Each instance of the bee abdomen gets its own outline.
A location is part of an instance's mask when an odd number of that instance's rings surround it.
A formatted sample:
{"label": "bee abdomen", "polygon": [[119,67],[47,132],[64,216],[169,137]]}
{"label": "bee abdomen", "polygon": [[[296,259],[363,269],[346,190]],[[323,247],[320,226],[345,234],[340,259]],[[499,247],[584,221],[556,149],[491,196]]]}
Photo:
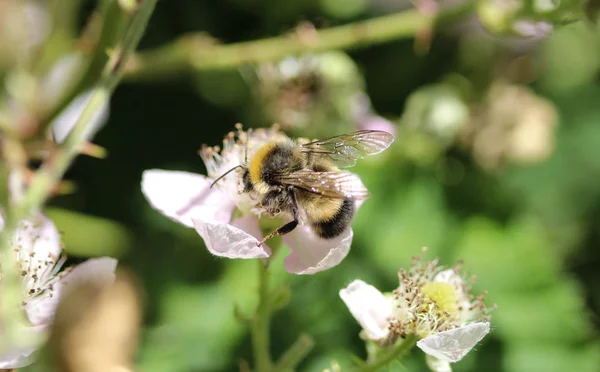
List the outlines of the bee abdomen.
{"label": "bee abdomen", "polygon": [[312,222],[311,227],[316,234],[322,238],[327,239],[332,239],[342,234],[351,223],[354,216],[355,210],[354,201],[346,198],[337,212],[330,218],[328,220]]}

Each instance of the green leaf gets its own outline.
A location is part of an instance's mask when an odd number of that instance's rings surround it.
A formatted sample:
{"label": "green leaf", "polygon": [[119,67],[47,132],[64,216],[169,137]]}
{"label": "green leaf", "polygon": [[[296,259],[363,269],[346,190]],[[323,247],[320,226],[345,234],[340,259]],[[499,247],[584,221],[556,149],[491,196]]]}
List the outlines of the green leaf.
{"label": "green leaf", "polygon": [[232,297],[219,285],[197,286],[190,286],[179,284],[171,287],[166,293],[162,306],[160,325],[148,330],[147,339],[140,357],[140,370],[147,372],[160,371],[218,370],[226,367],[233,357],[233,347],[238,342],[245,332],[245,327],[236,321],[233,313],[234,305]]}
{"label": "green leaf", "polygon": [[513,293],[498,293],[490,292],[489,299],[499,306],[492,314],[492,323],[496,332],[505,340],[511,342],[554,343],[572,344],[584,341],[592,336],[592,327],[583,299],[582,294],[575,281],[568,281],[564,278],[554,286],[529,292]]}
{"label": "green leaf", "polygon": [[554,283],[560,267],[560,262],[552,244],[545,238],[546,232],[536,219],[525,217],[515,219],[508,226],[504,227],[484,217],[473,217],[466,222],[463,228],[461,236],[457,243],[456,256],[465,260],[470,271],[478,277],[477,287],[489,290],[491,294],[496,291],[525,291],[550,285]]}
{"label": "green leaf", "polygon": [[384,272],[394,273],[401,267],[409,263],[412,256],[422,254],[421,247],[428,247],[428,256],[435,257],[441,253],[450,230],[450,220],[446,214],[441,187],[437,184],[426,180],[422,180],[411,183],[405,194],[391,194],[380,196],[381,200],[368,201],[358,212],[357,220],[362,220],[355,225],[355,237],[367,246],[367,253]]}
{"label": "green leaf", "polygon": [[518,372],[523,371],[566,372],[564,371],[590,372],[596,372],[600,363],[600,345],[596,342],[585,345],[570,346],[562,343],[554,344],[548,344],[541,342],[523,343],[520,342],[516,343],[510,343],[506,346],[506,350],[504,360],[505,370]]}
{"label": "green leaf", "polygon": [[44,211],[53,221],[58,229],[62,234],[61,238],[66,251],[69,255],[80,256],[104,256],[121,257],[131,248],[132,240],[132,236],[126,228],[119,224],[110,220],[64,209],[48,207]]}

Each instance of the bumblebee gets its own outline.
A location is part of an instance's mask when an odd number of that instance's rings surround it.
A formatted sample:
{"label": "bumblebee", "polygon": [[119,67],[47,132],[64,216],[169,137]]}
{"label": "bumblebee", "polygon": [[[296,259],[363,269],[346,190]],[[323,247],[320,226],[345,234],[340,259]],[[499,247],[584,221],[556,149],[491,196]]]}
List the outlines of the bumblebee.
{"label": "bumblebee", "polygon": [[383,131],[364,130],[302,144],[289,140],[269,142],[261,146],[245,164],[235,167],[214,181],[213,185],[230,172],[237,168],[242,168],[243,193],[248,193],[258,201],[260,206],[268,215],[274,216],[287,211],[293,219],[266,236],[258,245],[277,235],[284,235],[292,231],[301,223],[307,223],[317,235],[324,239],[332,239],[342,234],[350,225],[355,213],[355,201],[368,198],[368,191],[357,176],[340,168],[353,166],[359,158],[379,153],[389,147],[394,139],[392,135]]}

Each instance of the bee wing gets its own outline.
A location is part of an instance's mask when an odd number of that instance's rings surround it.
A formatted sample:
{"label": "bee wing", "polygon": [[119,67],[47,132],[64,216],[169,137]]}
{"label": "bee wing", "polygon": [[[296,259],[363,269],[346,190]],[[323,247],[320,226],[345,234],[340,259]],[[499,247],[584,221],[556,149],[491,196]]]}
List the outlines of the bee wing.
{"label": "bee wing", "polygon": [[369,196],[368,191],[361,181],[359,177],[349,172],[343,171],[321,172],[317,172],[310,170],[301,170],[277,176],[277,180],[283,184],[294,186],[315,194],[330,198],[351,199],[365,199]]}
{"label": "bee wing", "polygon": [[300,150],[312,156],[320,156],[330,161],[339,167],[349,167],[354,165],[357,159],[370,155],[377,154],[388,148],[395,139],[392,135],[384,131],[366,130],[362,130],[300,145]]}

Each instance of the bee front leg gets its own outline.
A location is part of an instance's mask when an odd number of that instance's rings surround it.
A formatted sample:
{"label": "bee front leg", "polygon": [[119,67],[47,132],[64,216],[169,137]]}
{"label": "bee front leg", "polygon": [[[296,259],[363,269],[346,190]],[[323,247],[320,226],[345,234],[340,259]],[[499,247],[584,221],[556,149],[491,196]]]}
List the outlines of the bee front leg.
{"label": "bee front leg", "polygon": [[293,188],[289,186],[288,191],[290,197],[290,201],[293,219],[293,220],[278,228],[269,234],[260,241],[257,245],[260,246],[266,242],[266,241],[275,236],[281,236],[289,233],[297,227],[299,223],[299,212]]}

